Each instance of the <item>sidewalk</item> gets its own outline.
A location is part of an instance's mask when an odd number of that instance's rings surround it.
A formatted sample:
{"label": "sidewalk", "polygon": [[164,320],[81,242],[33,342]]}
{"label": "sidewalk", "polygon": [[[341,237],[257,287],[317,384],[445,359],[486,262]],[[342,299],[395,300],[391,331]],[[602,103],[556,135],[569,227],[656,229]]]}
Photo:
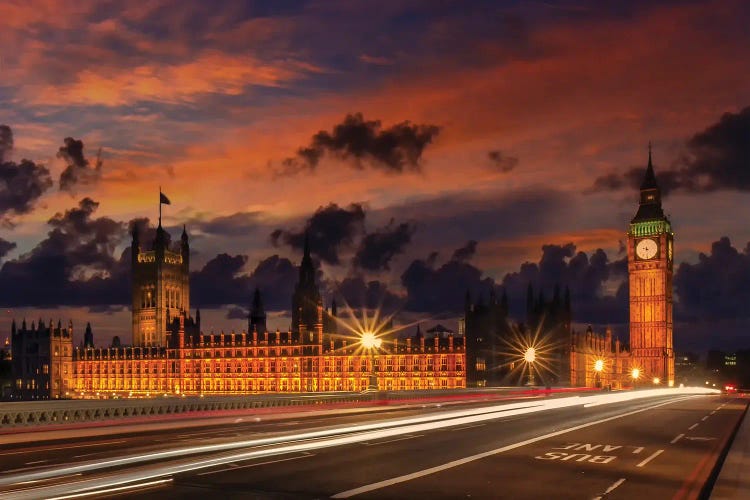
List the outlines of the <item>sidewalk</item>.
{"label": "sidewalk", "polygon": [[710,496],[711,499],[750,499],[750,418],[746,413],[724,462]]}

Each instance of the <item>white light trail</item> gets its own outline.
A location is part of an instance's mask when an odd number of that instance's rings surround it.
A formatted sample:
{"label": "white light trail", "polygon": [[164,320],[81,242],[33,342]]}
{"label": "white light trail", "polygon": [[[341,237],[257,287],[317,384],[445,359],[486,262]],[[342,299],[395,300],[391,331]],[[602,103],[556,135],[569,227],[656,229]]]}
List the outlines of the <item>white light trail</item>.
{"label": "white light trail", "polygon": [[35,498],[83,492],[115,487],[134,482],[153,480],[167,476],[223,465],[232,462],[248,460],[275,455],[309,451],[408,434],[431,431],[441,428],[474,424],[485,421],[555,409],[577,406],[586,407],[661,396],[685,396],[720,393],[719,391],[702,388],[682,388],[678,389],[655,389],[623,393],[604,393],[588,396],[573,396],[534,402],[502,404],[482,408],[458,410],[433,415],[309,432],[277,437],[214,445],[208,445],[126,457],[99,462],[92,462],[54,469],[11,475],[0,478],[0,484],[17,484],[21,482],[144,462],[167,458],[182,457],[187,454],[206,453],[261,446],[276,445],[265,448],[224,454],[218,457],[189,459],[178,462],[153,464],[134,470],[117,471],[106,475],[84,479],[67,484],[58,484],[1,492],[5,494],[12,493],[14,498]]}

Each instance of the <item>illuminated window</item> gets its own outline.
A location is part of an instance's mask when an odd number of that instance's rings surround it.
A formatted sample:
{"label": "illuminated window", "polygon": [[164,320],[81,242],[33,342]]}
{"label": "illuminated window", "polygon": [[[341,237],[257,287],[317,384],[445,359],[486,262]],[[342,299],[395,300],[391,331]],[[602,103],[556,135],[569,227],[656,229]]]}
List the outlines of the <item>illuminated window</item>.
{"label": "illuminated window", "polygon": [[475,364],[476,371],[485,371],[486,369],[486,364],[484,358],[477,358],[476,361],[476,366]]}

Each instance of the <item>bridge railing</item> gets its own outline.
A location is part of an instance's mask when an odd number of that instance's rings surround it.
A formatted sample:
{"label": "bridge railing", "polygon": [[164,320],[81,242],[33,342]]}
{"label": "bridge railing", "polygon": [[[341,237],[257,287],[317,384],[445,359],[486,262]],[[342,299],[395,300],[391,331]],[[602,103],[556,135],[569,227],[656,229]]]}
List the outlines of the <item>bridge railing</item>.
{"label": "bridge railing", "polygon": [[[125,420],[137,418],[167,418],[171,416],[232,411],[275,408],[348,405],[359,403],[374,404],[406,403],[410,401],[447,401],[475,396],[491,398],[503,395],[534,392],[535,389],[509,388],[485,389],[432,390],[418,391],[383,391],[359,393],[346,392],[250,395],[233,396],[181,397],[174,396],[136,399],[47,400],[43,401],[0,402],[0,430],[17,427],[55,425],[103,421]],[[540,393],[551,392],[540,389]]]}

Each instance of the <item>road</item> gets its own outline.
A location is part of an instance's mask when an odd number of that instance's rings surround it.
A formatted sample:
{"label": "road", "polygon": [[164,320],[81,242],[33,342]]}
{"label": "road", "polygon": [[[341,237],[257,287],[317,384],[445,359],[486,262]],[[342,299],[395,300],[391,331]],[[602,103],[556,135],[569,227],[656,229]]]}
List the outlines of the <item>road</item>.
{"label": "road", "polygon": [[[598,404],[583,405],[587,398],[551,400],[543,408],[537,400],[524,400],[492,408],[479,404],[393,410],[376,414],[336,415],[300,421],[239,423],[230,429],[203,429],[171,435],[116,436],[98,441],[35,444],[28,454],[4,455],[21,449],[0,450],[3,467],[15,462],[18,467],[0,473],[0,493],[20,498],[74,492],[75,497],[125,494],[142,498],[285,498],[529,498],[696,498],[744,411],[749,399],[721,396],[660,396],[617,402],[614,395]],[[236,447],[165,457],[103,469],[91,464],[92,470],[72,471],[64,477],[38,477],[33,474],[80,463],[96,463],[110,457],[181,447],[227,443]],[[375,428],[348,427],[371,423]],[[256,442],[271,436],[275,442]]]}

